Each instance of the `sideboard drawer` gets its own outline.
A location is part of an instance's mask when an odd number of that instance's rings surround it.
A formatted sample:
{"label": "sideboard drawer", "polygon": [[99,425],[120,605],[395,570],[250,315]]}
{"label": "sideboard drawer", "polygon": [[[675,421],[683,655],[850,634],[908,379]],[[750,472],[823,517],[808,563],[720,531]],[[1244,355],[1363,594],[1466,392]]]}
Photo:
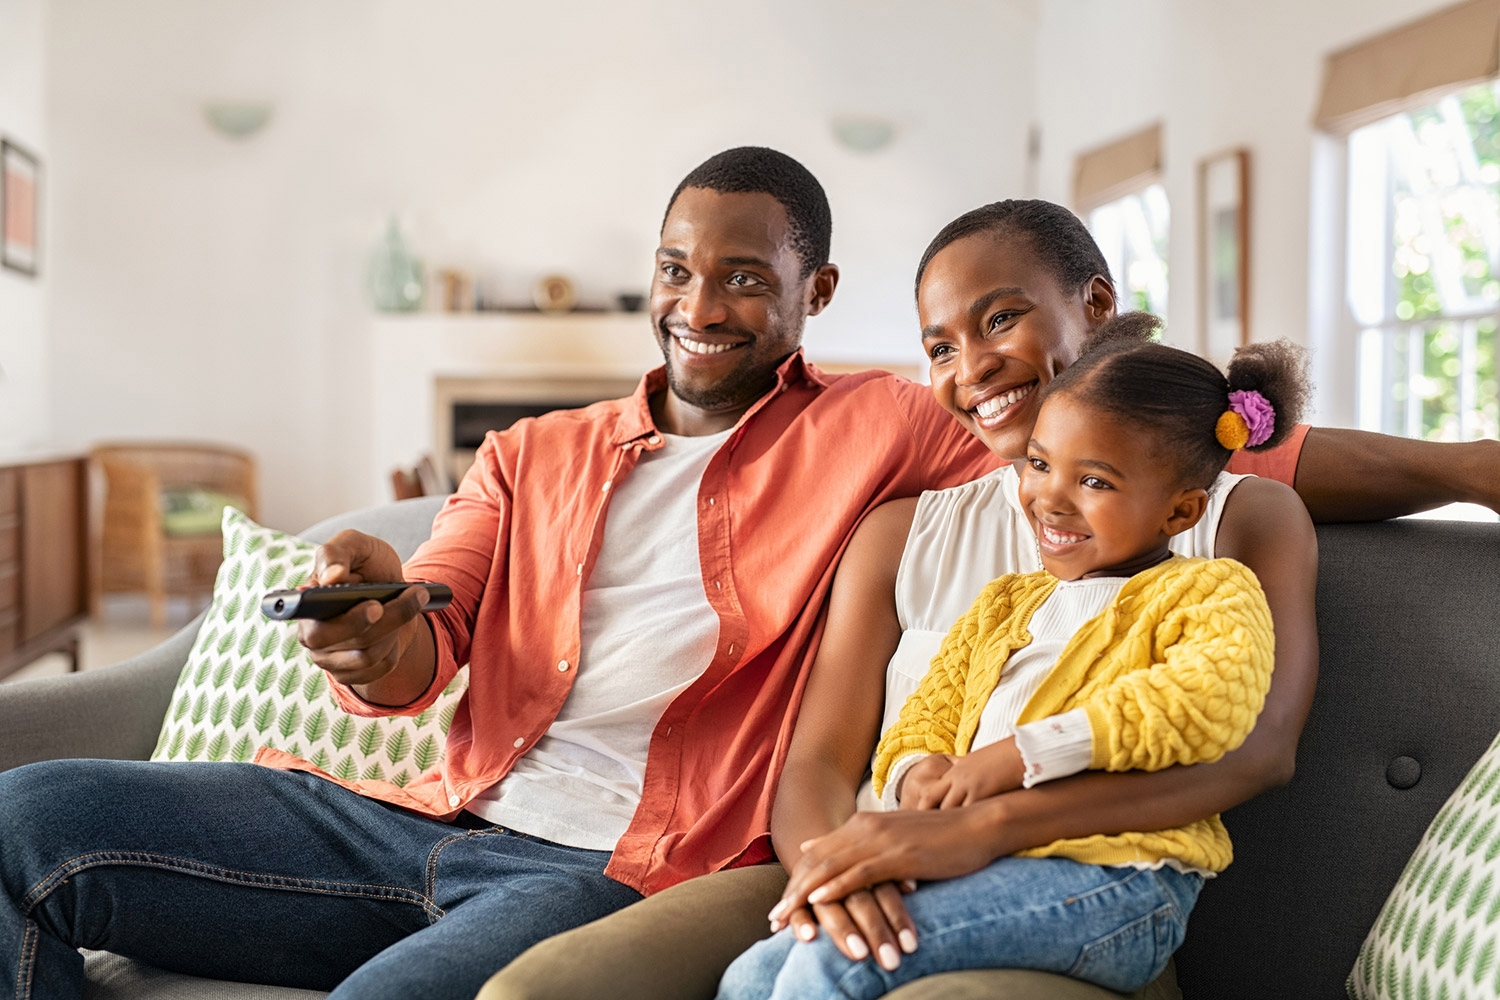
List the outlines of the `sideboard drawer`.
{"label": "sideboard drawer", "polygon": [[11,652],[19,646],[19,615],[13,609],[0,611],[0,656]]}
{"label": "sideboard drawer", "polygon": [[15,468],[0,468],[0,519],[13,518],[19,513],[19,470]]}
{"label": "sideboard drawer", "polygon": [[0,566],[0,619],[18,615],[19,603],[19,588],[20,574],[13,567]]}

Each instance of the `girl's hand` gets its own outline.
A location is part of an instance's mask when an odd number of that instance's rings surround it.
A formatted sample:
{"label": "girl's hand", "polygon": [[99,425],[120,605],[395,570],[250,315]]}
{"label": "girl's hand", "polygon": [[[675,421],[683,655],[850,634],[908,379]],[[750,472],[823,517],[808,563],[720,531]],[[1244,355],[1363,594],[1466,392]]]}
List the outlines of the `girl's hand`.
{"label": "girl's hand", "polygon": [[982,805],[943,811],[860,812],[828,835],[806,842],[776,912],[787,915],[805,906],[844,901],[854,893],[888,882],[898,883],[956,877],[980,869],[1005,851],[995,850],[997,817],[988,801]]}
{"label": "girl's hand", "polygon": [[[821,928],[845,956],[853,961],[860,961],[872,955],[884,969],[893,970],[899,966],[900,955],[913,953],[918,945],[915,928],[902,900],[902,893],[915,887],[884,883],[869,890],[860,890],[841,900],[793,910],[786,916],[772,919],[772,932],[789,925],[794,935],[801,941],[813,941]],[[784,912],[779,905],[775,913]]]}
{"label": "girl's hand", "polygon": [[926,756],[908,770],[900,785],[898,797],[900,809],[934,808],[924,804],[933,799],[940,802],[947,789],[946,776],[949,771],[960,758],[951,754],[937,753]]}
{"label": "girl's hand", "polygon": [[[901,787],[901,808],[906,809],[950,809],[974,804],[984,799],[1022,787],[1024,764],[1013,738],[1008,738],[962,756],[934,755],[913,766]],[[929,762],[936,759],[940,762],[925,774],[914,788],[912,780]]]}

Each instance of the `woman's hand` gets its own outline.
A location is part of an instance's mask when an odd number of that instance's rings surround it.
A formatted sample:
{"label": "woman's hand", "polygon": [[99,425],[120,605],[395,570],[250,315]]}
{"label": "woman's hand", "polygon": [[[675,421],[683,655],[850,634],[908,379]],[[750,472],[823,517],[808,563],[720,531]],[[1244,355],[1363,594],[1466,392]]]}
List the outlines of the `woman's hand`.
{"label": "woman's hand", "polygon": [[998,800],[988,799],[978,805],[943,811],[860,812],[828,835],[806,842],[776,912],[787,915],[809,904],[817,905],[847,900],[852,894],[885,883],[913,883],[917,880],[946,879],[976,871],[1006,851],[997,848]]}
{"label": "woman's hand", "polygon": [[948,754],[932,754],[912,767],[903,780],[899,799],[902,810],[951,809],[974,804],[984,799],[1021,787],[1024,765],[1012,737],[986,746],[961,757]]}
{"label": "woman's hand", "polygon": [[873,954],[883,968],[893,970],[899,966],[900,955],[913,953],[917,947],[916,930],[902,899],[903,893],[914,888],[914,883],[899,885],[887,882],[868,889],[856,891],[844,899],[785,911],[785,900],[773,911],[772,932],[789,925],[799,941],[815,940],[820,928],[829,935],[836,947],[851,961],[860,961]]}

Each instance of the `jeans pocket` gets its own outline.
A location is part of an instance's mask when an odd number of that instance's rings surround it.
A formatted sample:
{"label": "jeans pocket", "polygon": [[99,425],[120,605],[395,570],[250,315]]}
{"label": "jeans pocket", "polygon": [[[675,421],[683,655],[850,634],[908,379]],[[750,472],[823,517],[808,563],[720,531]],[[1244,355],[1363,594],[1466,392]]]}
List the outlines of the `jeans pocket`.
{"label": "jeans pocket", "polygon": [[1182,927],[1170,904],[1164,904],[1153,911],[1085,945],[1068,975],[1121,993],[1130,993],[1143,987],[1160,975],[1182,938]]}

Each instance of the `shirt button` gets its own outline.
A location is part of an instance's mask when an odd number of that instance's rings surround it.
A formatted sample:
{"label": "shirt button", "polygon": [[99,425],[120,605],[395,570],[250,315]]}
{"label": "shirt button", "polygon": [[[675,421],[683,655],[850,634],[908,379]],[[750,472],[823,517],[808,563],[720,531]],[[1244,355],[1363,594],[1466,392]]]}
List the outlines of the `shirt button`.
{"label": "shirt button", "polygon": [[565,660],[561,660],[557,665],[557,669],[561,672],[565,672],[569,667],[569,663]]}
{"label": "shirt button", "polygon": [[584,563],[579,563],[577,567],[577,575],[581,577],[584,567]]}
{"label": "shirt button", "polygon": [[514,741],[513,746],[517,748],[524,746],[525,742],[525,738],[518,738]]}
{"label": "shirt button", "polygon": [[715,585],[716,589],[717,590],[721,589],[721,582],[719,581],[715,581]]}
{"label": "shirt button", "polygon": [[661,438],[657,435],[653,435],[648,438],[648,442],[653,445],[659,444],[661,442]]}
{"label": "shirt button", "polygon": [[601,492],[607,492],[611,485],[610,481],[605,481],[601,487]]}
{"label": "shirt button", "polygon": [[730,644],[728,648],[728,654],[733,655],[735,651],[735,647],[734,644]]}
{"label": "shirt button", "polygon": [[448,797],[448,802],[451,807],[458,807],[462,799],[457,794],[453,794]]}
{"label": "shirt button", "polygon": [[710,497],[708,501],[709,504],[712,505],[716,502],[714,497]]}

